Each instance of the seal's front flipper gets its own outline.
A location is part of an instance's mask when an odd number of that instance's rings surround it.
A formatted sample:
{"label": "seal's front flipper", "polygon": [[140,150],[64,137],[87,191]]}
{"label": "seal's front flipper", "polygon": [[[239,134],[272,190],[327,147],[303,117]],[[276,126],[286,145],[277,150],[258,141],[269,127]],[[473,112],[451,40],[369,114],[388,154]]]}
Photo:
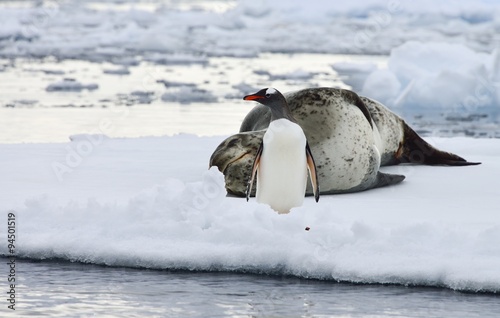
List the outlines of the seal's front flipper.
{"label": "seal's front flipper", "polygon": [[377,188],[392,185],[397,184],[401,182],[405,179],[405,175],[399,175],[383,173],[379,171],[377,174],[375,182],[372,188]]}

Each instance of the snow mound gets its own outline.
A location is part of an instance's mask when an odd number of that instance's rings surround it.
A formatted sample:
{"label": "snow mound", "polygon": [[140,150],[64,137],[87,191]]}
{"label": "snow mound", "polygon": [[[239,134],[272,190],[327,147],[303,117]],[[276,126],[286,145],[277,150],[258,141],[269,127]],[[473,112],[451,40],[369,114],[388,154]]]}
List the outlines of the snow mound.
{"label": "snow mound", "polygon": [[[500,141],[495,139],[439,138],[428,141],[441,148],[456,152],[470,159],[484,161],[481,166],[462,168],[403,166],[388,168],[386,172],[406,174],[407,178],[402,185],[346,195],[322,196],[318,204],[311,198],[306,198],[304,205],[294,209],[288,215],[278,215],[266,205],[226,196],[223,175],[214,168],[207,170],[207,162],[212,150],[223,138],[203,138],[185,135],[164,138],[108,139],[101,136],[74,136],[69,144],[38,144],[0,145],[0,151],[9,155],[0,157],[0,171],[5,181],[0,189],[7,200],[2,200],[2,211],[13,210],[18,221],[19,242],[16,248],[20,256],[35,259],[59,258],[74,261],[106,265],[144,268],[250,272],[262,274],[293,275],[299,277],[365,283],[388,283],[447,287],[458,290],[500,292],[500,245],[500,223],[498,219],[498,179],[500,175]],[[55,162],[68,164],[72,170],[59,180],[46,171]],[[13,199],[22,194],[25,198],[24,205]],[[83,145],[91,142],[94,148],[86,152]],[[0,248],[0,254],[8,254],[4,243]],[[78,154],[81,161],[75,163]]]}

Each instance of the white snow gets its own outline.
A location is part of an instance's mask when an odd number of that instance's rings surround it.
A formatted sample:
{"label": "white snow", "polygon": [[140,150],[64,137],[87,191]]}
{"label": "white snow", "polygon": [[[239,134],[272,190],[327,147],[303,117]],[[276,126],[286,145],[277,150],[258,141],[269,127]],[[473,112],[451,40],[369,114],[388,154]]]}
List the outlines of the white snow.
{"label": "white snow", "polygon": [[[81,135],[72,137],[73,141],[59,144],[16,144],[0,145],[1,209],[5,215],[11,208],[17,216],[18,250],[20,256],[38,259],[56,257],[81,262],[143,268],[240,271],[270,274],[288,274],[300,277],[356,282],[430,285],[470,291],[500,291],[500,221],[499,217],[500,139],[436,138],[427,140],[435,146],[461,155],[470,160],[481,161],[482,165],[470,167],[397,166],[385,168],[386,172],[405,174],[408,178],[400,185],[347,195],[322,196],[318,204],[312,197],[306,198],[303,206],[292,210],[290,214],[280,216],[265,205],[239,198],[226,197],[222,175],[215,169],[208,170],[208,159],[213,150],[224,138],[181,135],[170,137],[127,139],[109,139],[102,135]],[[0,253],[7,254],[6,244],[0,244]]]}

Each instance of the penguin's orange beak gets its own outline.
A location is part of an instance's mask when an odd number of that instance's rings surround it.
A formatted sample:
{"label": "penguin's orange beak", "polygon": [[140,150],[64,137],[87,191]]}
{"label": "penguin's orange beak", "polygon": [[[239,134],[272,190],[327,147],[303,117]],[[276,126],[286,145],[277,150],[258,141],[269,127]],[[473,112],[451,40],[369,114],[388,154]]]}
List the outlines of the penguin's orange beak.
{"label": "penguin's orange beak", "polygon": [[262,98],[262,96],[256,95],[248,95],[243,98],[245,100],[257,100]]}

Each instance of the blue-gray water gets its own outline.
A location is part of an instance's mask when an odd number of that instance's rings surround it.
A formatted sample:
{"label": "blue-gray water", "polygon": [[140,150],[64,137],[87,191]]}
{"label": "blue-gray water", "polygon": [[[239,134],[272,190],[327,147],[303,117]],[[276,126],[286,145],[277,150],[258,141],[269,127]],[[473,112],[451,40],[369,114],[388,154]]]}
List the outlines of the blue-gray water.
{"label": "blue-gray water", "polygon": [[[462,293],[440,288],[347,284],[328,281],[309,280],[296,278],[235,273],[179,272],[124,268],[116,268],[62,261],[31,261],[17,259],[16,264],[16,274],[18,281],[16,288],[16,312],[7,309],[8,303],[3,296],[0,313],[3,317],[235,317],[497,317],[500,310],[500,296],[493,294]],[[0,287],[4,296],[7,291],[7,285],[4,279]],[[3,265],[1,272],[6,277],[7,265]],[[8,260],[1,257],[1,263],[5,264]]]}
{"label": "blue-gray water", "polygon": [[[27,143],[67,142],[72,134],[105,134],[112,138],[173,135],[179,133],[188,133],[200,135],[229,135],[237,132],[244,117],[254,105],[243,101],[241,97],[271,84],[285,92],[308,87],[327,86],[349,88],[331,68],[331,64],[347,60],[383,64],[388,58],[383,56],[350,56],[327,54],[318,55],[308,54],[267,54],[254,58],[208,58],[206,65],[156,65],[146,62],[128,68],[130,74],[119,75],[105,73],[106,68],[117,68],[111,64],[69,60],[61,61],[24,59],[0,60],[0,74],[3,82],[9,85],[0,88],[0,143]],[[478,112],[447,113],[440,109],[424,112],[420,109],[413,112],[394,110],[423,136],[451,136],[500,137],[499,112],[482,113]],[[98,85],[99,89],[91,90],[48,89],[51,84],[64,82],[69,83],[80,83],[84,85]],[[275,73],[291,72],[292,76],[270,80],[268,75],[258,75],[267,71]],[[296,69],[311,71],[311,78],[292,78]],[[112,122],[110,129],[102,130],[102,120]],[[175,91],[181,83],[186,91]]]}

